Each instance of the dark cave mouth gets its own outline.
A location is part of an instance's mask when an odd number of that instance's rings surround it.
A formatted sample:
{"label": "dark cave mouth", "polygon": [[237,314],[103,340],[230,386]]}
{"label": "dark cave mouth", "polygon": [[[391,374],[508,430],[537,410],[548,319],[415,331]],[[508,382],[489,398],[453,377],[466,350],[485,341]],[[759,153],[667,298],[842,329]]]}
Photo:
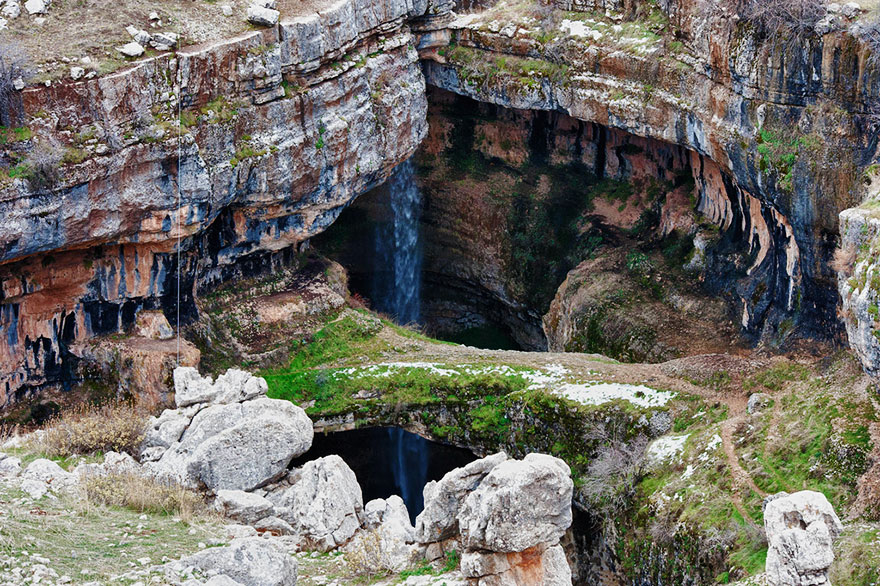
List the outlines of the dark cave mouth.
{"label": "dark cave mouth", "polygon": [[359,429],[316,434],[309,452],[290,463],[293,468],[312,460],[334,454],[340,456],[354,472],[362,489],[364,504],[376,498],[386,498],[396,494],[404,500],[412,523],[424,507],[422,490],[428,482],[440,479],[451,470],[464,466],[478,458],[469,450],[430,440],[396,427],[368,427]]}

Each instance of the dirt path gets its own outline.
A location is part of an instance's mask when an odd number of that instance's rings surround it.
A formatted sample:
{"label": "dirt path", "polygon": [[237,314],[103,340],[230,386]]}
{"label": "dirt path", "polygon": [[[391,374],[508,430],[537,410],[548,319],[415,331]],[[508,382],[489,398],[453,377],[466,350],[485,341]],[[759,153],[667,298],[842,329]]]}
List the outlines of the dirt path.
{"label": "dirt path", "polygon": [[737,427],[745,418],[745,413],[739,413],[721,423],[721,436],[724,450],[733,479],[733,489],[731,493],[732,502],[743,518],[753,526],[759,526],[747,511],[742,501],[741,490],[745,488],[750,489],[763,498],[767,496],[766,492],[759,488],[752,477],[740,464],[736,450],[734,439],[734,433]]}

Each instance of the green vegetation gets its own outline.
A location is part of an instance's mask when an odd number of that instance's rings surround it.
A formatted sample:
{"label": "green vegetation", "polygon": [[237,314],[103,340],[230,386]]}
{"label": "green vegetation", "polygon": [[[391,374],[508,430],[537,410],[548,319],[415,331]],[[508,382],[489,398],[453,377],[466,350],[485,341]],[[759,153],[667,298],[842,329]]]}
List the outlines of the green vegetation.
{"label": "green vegetation", "polygon": [[502,56],[495,53],[458,45],[452,45],[441,50],[441,54],[446,57],[448,62],[459,67],[462,80],[471,85],[488,86],[505,83],[505,87],[518,87],[526,89],[537,89],[543,80],[558,84],[568,85],[568,65],[555,63],[544,59],[535,59],[512,56]]}
{"label": "green vegetation", "polygon": [[33,135],[31,130],[27,127],[8,128],[0,125],[0,145],[5,145],[17,142],[24,142],[30,140]]}

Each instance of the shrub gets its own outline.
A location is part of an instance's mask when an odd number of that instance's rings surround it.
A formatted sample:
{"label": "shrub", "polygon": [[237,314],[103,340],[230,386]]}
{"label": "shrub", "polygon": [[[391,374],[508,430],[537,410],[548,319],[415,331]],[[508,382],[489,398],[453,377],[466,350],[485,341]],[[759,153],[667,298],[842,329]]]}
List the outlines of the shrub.
{"label": "shrub", "polygon": [[39,145],[29,154],[24,163],[26,169],[24,176],[34,191],[44,191],[53,189],[60,180],[61,176],[60,169],[63,157],[61,151],[56,147],[48,145]]}
{"label": "shrub", "polygon": [[88,476],[80,483],[88,501],[94,504],[123,507],[142,513],[164,514],[168,515],[175,514],[187,523],[197,511],[198,512],[205,507],[204,501],[198,493],[175,483],[160,481],[134,473],[117,473],[100,476],[96,475]]}
{"label": "shrub", "polygon": [[20,93],[14,87],[15,81],[28,77],[27,58],[25,52],[17,45],[4,43],[0,45],[0,125],[11,127],[16,126],[20,123],[22,115],[22,102]]}
{"label": "shrub", "polygon": [[825,15],[826,11],[824,0],[727,0],[728,7],[753,24],[759,34],[762,34],[774,41],[784,39],[795,42],[811,32],[819,20]]}
{"label": "shrub", "polygon": [[77,454],[86,454],[112,451],[136,454],[143,440],[147,419],[146,413],[127,402],[117,402],[100,406],[84,405],[63,413],[48,424],[40,441],[40,449],[49,455],[62,457]]}
{"label": "shrub", "polygon": [[383,551],[383,545],[381,537],[376,530],[362,532],[356,537],[346,550],[346,561],[350,569],[357,575],[370,576],[387,573],[390,569]]}
{"label": "shrub", "polygon": [[582,491],[587,500],[597,511],[601,511],[603,518],[613,519],[633,504],[637,486],[644,474],[644,454],[648,444],[648,439],[640,435],[627,442],[619,432],[610,433],[606,430],[600,428],[594,432],[593,438],[602,442],[588,468],[583,482]]}

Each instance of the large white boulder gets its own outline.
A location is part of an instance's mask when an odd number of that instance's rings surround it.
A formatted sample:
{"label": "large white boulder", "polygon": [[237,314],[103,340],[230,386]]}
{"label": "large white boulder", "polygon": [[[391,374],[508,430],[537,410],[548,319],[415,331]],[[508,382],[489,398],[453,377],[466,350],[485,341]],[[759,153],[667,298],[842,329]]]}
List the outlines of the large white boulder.
{"label": "large white boulder", "polygon": [[459,528],[466,549],[500,552],[521,552],[544,543],[557,544],[572,522],[571,508],[573,484],[569,467],[560,459],[544,454],[529,454],[522,460],[508,460],[494,467],[476,489],[468,495],[458,515]]}
{"label": "large white boulder", "polygon": [[473,551],[466,551],[461,557],[461,572],[465,577],[475,580],[479,586],[514,586],[538,584],[542,586],[572,586],[571,570],[561,544],[556,544],[548,547],[545,545],[532,548],[524,552],[508,553],[496,553]]}
{"label": "large white boulder", "polygon": [[439,481],[431,481],[423,489],[425,508],[416,518],[416,538],[421,543],[439,542],[458,535],[458,514],[467,495],[478,487],[489,472],[498,465],[507,460],[507,454],[500,452],[475,461],[463,467],[452,470]]}
{"label": "large white boulder", "polygon": [[273,514],[273,504],[267,499],[255,493],[236,490],[221,490],[217,492],[215,503],[215,509],[226,516],[252,526],[260,520]]}
{"label": "large white boulder", "polygon": [[353,471],[339,456],[332,455],[306,463],[301,468],[291,471],[285,481],[268,492],[266,498],[274,504],[276,515],[289,524],[310,548],[327,551],[346,543],[360,527],[363,514],[363,501],[362,492]]}
{"label": "large white boulder", "polygon": [[73,485],[76,480],[75,476],[71,473],[64,470],[56,463],[47,459],[38,459],[30,463],[21,475],[22,479],[36,480],[44,483],[52,488],[64,488]]}
{"label": "large white boulder", "polygon": [[[228,546],[207,549],[170,564],[166,567],[166,574],[172,578],[176,578],[181,574],[188,574],[195,570],[204,575],[211,575],[213,580],[218,580],[217,576],[224,576],[243,586],[295,586],[297,579],[297,561],[273,540],[256,537],[234,539]],[[230,584],[221,580],[212,584]]]}
{"label": "large white boulder", "polygon": [[801,491],[790,495],[783,492],[768,498],[764,506],[764,524],[769,546],[766,564],[766,575],[771,584],[778,586],[808,586],[829,584],[828,571],[834,559],[832,543],[842,530],[842,524],[825,496],[819,492]]}
{"label": "large white boulder", "polygon": [[7,477],[17,477],[21,470],[21,461],[18,457],[10,456],[0,452],[0,478]]}
{"label": "large white boulder", "polygon": [[313,439],[313,424],[303,410],[290,402],[262,397],[240,403],[213,405],[198,412],[177,442],[168,448],[158,460],[147,465],[158,478],[173,480],[192,487],[204,486],[213,492],[220,490],[252,490],[279,479],[286,473],[290,460],[308,451]]}

